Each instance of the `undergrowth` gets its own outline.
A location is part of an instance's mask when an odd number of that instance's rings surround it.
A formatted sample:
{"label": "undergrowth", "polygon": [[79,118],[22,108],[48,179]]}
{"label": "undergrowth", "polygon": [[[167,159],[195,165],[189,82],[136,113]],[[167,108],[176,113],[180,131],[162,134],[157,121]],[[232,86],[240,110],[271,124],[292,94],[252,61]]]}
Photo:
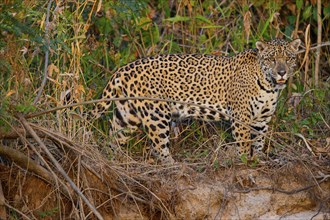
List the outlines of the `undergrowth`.
{"label": "undergrowth", "polygon": [[[270,147],[267,156],[275,155],[293,163],[303,163],[312,173],[317,170],[329,175],[329,171],[324,161],[329,159],[330,139],[330,92],[330,67],[329,31],[330,3],[322,1],[321,24],[322,28],[320,62],[316,64],[317,54],[316,44],[318,35],[317,2],[299,0],[291,2],[273,1],[196,1],[192,0],[180,1],[149,1],[145,0],[133,1],[93,1],[53,1],[49,2],[13,0],[0,3],[0,131],[1,145],[8,146],[34,158],[37,154],[31,149],[36,143],[25,138],[28,133],[23,129],[19,114],[26,115],[56,107],[97,98],[113,72],[119,67],[138,58],[159,54],[186,53],[203,53],[221,55],[230,55],[248,48],[254,48],[256,40],[268,40],[277,37],[287,39],[299,38],[305,43],[299,54],[298,69],[288,86],[281,94],[277,111],[272,121],[268,143]],[[81,105],[56,111],[29,119],[37,133],[47,140],[52,140],[48,146],[53,154],[65,154],[56,158],[77,183],[87,186],[86,177],[75,176],[75,172],[86,169],[100,178],[108,172],[114,172],[105,178],[117,194],[130,192],[129,198],[136,202],[142,202],[155,217],[170,218],[174,212],[171,206],[170,199],[154,193],[148,186],[152,183],[160,187],[166,187],[161,178],[156,179],[162,175],[175,176],[177,167],[168,170],[142,161],[150,162],[148,138],[142,132],[138,132],[130,141],[127,148],[123,150],[123,158],[114,158],[108,144],[111,138],[108,133],[112,111],[96,123],[86,120],[84,114],[92,105]],[[227,124],[195,121],[185,121],[172,126],[171,149],[176,160],[183,164],[189,164],[193,170],[201,173],[217,172],[222,169],[233,169],[240,166],[259,167],[271,173],[273,164],[271,158],[258,158],[250,164],[235,155],[231,137]],[[44,218],[48,216],[65,216],[65,208],[60,204],[61,209],[50,207],[37,212],[25,212],[32,218]],[[155,172],[156,177],[145,176],[144,169],[161,169]],[[75,218],[84,218],[90,214],[86,211],[81,213],[75,212]],[[47,81],[39,96],[40,84],[47,73]],[[17,219],[20,214],[11,207],[10,212],[13,219]],[[8,156],[0,155],[4,162],[1,166],[7,166]],[[58,189],[57,194],[68,194],[64,189]],[[48,64],[45,71],[45,56],[48,52]],[[113,214],[118,204],[111,204]],[[98,199],[106,203],[100,192]],[[319,65],[319,74],[315,73],[316,65]],[[10,137],[20,137],[20,141],[10,139]],[[118,181],[126,186],[118,188]],[[47,7],[49,7],[49,20],[47,20]],[[58,204],[65,200],[59,196]],[[320,170],[312,164],[316,161]],[[88,198],[97,201],[96,196]],[[53,164],[45,169],[54,168]],[[96,157],[92,152],[97,150]],[[12,169],[17,166],[11,164]],[[84,206],[80,199],[80,206]]]}

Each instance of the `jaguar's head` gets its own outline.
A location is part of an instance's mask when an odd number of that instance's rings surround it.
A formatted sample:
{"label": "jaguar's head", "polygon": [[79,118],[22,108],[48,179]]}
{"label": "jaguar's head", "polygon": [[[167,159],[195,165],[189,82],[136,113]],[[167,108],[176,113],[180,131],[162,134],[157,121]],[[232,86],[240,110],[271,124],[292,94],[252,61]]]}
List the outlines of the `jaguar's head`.
{"label": "jaguar's head", "polygon": [[272,83],[277,87],[281,89],[285,88],[285,84],[289,77],[293,75],[293,71],[296,64],[296,55],[298,51],[299,46],[301,42],[299,38],[290,42],[280,39],[276,39],[268,42],[262,42],[260,41],[256,42],[256,47],[258,50],[258,57],[261,68],[265,75],[267,80]]}

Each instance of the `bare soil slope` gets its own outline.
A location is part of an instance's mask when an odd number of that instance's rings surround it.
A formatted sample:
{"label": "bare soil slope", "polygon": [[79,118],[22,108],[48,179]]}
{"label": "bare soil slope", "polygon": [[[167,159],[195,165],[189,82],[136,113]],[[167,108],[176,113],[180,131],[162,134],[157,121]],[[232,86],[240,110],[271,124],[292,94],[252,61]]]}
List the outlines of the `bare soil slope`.
{"label": "bare soil slope", "polygon": [[[138,163],[128,157],[123,161],[109,160],[93,146],[82,146],[55,132],[51,132],[41,127],[33,126],[37,133],[72,181],[87,198],[104,219],[284,219],[329,219],[330,203],[329,158],[325,155],[312,156],[308,154],[293,158],[283,156],[281,162],[270,159],[262,160],[257,164],[245,164],[237,159],[231,165],[216,167],[208,162],[202,163],[191,163],[179,162],[172,166],[163,166],[155,165],[145,162]],[[40,152],[34,139],[27,135],[25,139],[30,146],[35,147],[36,151],[31,151],[19,141],[9,140],[16,145],[16,151],[5,151],[9,148],[2,146],[1,155],[6,155],[0,169],[0,178],[2,189],[0,196],[0,210],[1,218],[19,219],[23,218],[38,219],[93,219],[97,218],[81,197],[73,189],[47,156],[42,151],[39,157],[35,152]],[[42,168],[50,166],[52,173]]]}

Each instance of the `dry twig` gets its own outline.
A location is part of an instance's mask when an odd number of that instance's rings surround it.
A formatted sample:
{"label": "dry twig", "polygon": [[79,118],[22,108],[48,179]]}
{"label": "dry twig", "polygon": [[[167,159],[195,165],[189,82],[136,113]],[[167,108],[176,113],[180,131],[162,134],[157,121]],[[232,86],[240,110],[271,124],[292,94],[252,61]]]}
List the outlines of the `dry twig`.
{"label": "dry twig", "polygon": [[[320,45],[322,40],[322,29],[321,8],[321,0],[317,0],[317,45]],[[315,81],[314,83],[315,87],[318,87],[319,75],[320,59],[321,51],[321,47],[318,47],[316,50],[315,70]]]}
{"label": "dry twig", "polygon": [[[1,180],[0,181],[0,219],[7,219],[7,217],[5,205],[5,198],[3,192]],[[1,146],[0,149],[1,151]]]}
{"label": "dry twig", "polygon": [[22,212],[14,207],[5,202],[5,206],[11,210],[12,210],[20,214],[23,218],[24,219],[30,220],[32,218],[30,218]]}
{"label": "dry twig", "polygon": [[[308,49],[310,50],[314,50],[322,47],[329,46],[330,46],[330,41],[326,41],[328,42],[322,42],[319,44]],[[305,50],[301,50],[297,52],[298,54],[301,53],[305,52]]]}
{"label": "dry twig", "polygon": [[307,149],[311,152],[314,157],[315,155],[315,154],[312,149],[309,145],[306,139],[302,134],[298,133],[294,133],[294,135],[299,137],[303,140],[305,144]]}
{"label": "dry twig", "polygon": [[67,181],[72,188],[78,195],[87,205],[96,216],[98,219],[102,219],[103,220],[103,218],[101,215],[85,196],[78,188],[75,184],[67,174],[62,167],[57,161],[39,137],[31,127],[26,120],[22,115],[18,115],[19,120],[21,121],[23,125],[30,134],[31,134],[42,149],[47,155],[57,169],[61,174]]}
{"label": "dry twig", "polygon": [[34,100],[33,104],[36,105],[39,100],[40,97],[46,84],[48,76],[48,71],[49,53],[50,42],[49,35],[49,22],[50,8],[52,4],[53,0],[49,0],[48,6],[47,9],[47,13],[45,25],[45,41],[46,47],[45,56],[44,73],[44,77],[38,92],[37,95]]}

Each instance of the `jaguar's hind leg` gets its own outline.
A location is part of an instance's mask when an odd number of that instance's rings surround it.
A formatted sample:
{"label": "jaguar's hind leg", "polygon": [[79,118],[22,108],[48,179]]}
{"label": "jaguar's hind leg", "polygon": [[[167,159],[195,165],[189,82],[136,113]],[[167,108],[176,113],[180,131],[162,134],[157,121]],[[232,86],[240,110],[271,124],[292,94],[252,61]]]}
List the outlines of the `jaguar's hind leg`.
{"label": "jaguar's hind leg", "polygon": [[150,139],[152,142],[152,149],[151,153],[164,164],[173,164],[174,162],[169,150],[170,144],[170,124],[171,118],[170,114],[169,107],[166,103],[156,102],[150,102],[144,101],[145,105],[143,105],[148,107],[144,108],[141,115],[143,116],[143,126]]}
{"label": "jaguar's hind leg", "polygon": [[126,106],[121,104],[117,104],[117,107],[114,111],[114,115],[110,123],[111,123],[111,127],[109,133],[112,138],[113,138],[110,144],[110,146],[114,154],[115,154],[119,151],[118,146],[122,147],[127,145],[128,140],[131,138],[131,134],[135,132],[137,130],[141,124],[140,120],[136,115],[132,114]]}
{"label": "jaguar's hind leg", "polygon": [[166,128],[163,128],[159,129],[159,124],[155,126],[156,125],[150,124],[146,124],[144,127],[147,132],[149,137],[152,142],[152,149],[151,151],[152,155],[159,159],[162,164],[172,164],[174,163],[174,159],[172,157],[170,153],[169,147],[170,147],[169,133],[170,131],[169,122],[166,122]]}

